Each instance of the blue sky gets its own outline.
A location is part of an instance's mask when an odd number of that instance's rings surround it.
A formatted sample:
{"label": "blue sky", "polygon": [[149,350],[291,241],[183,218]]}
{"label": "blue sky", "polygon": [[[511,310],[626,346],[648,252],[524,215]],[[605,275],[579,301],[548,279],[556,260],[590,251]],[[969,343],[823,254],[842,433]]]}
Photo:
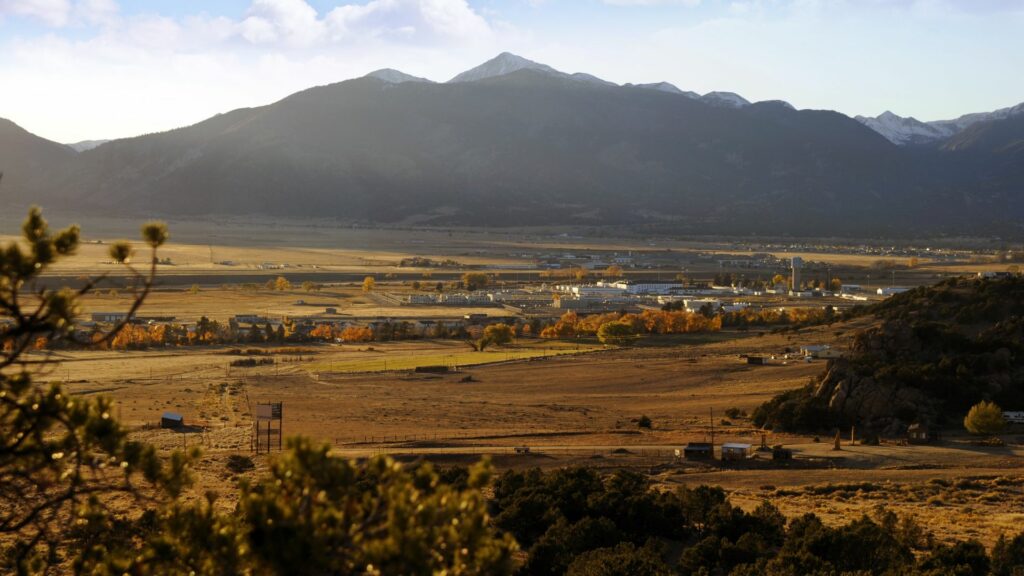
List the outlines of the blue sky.
{"label": "blue sky", "polygon": [[752,100],[785,99],[799,108],[831,108],[850,115],[875,115],[887,110],[929,121],[1013,105],[1024,100],[1024,0],[325,0],[0,0],[0,114],[36,133],[62,142],[136,135],[186,125],[230,109],[269,103],[306,87],[348,79],[385,66],[442,81],[505,50],[569,72],[584,71],[618,83],[668,81],[693,91],[733,90]]}

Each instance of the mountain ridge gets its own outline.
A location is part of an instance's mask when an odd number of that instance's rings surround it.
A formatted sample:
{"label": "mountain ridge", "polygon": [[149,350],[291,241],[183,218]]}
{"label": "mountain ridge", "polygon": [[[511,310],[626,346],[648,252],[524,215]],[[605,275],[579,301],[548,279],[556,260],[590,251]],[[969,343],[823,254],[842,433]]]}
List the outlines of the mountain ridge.
{"label": "mountain ridge", "polygon": [[1013,106],[1007,107],[988,112],[969,113],[955,119],[923,122],[913,117],[902,117],[888,110],[875,117],[855,116],[855,119],[875,130],[897,145],[919,145],[934,144],[952,137],[977,123],[1011,118],[1024,114],[1024,102]]}
{"label": "mountain ridge", "polygon": [[[428,82],[388,68],[363,77],[306,89],[264,106],[233,110],[175,130],[113,141],[77,154],[66,146],[16,168],[24,174],[0,190],[0,199],[10,204],[30,198],[87,211],[144,214],[252,214],[325,217],[380,223],[416,222],[439,225],[619,225],[686,233],[835,233],[848,234],[1020,233],[1024,204],[1015,145],[1018,128],[1011,118],[978,124],[977,133],[954,146],[920,149],[896,145],[863,123],[833,111],[797,110],[783,101],[750,102],[730,92],[695,98],[670,85],[615,85],[509,55],[488,61],[473,79],[442,83]],[[0,155],[0,170],[13,163],[13,156]]]}

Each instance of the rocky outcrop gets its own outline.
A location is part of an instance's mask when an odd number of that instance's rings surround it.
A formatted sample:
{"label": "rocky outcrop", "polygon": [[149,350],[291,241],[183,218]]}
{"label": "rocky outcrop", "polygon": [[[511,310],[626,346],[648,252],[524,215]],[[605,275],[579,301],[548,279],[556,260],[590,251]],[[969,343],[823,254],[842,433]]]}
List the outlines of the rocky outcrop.
{"label": "rocky outcrop", "polygon": [[939,415],[936,406],[921,390],[879,382],[869,375],[860,374],[853,364],[845,360],[837,360],[830,364],[829,368],[816,384],[812,394],[814,398],[825,403],[829,412],[837,422],[854,424],[885,435],[900,434],[912,421],[932,421]]}
{"label": "rocky outcrop", "polygon": [[755,410],[756,424],[787,430],[822,431],[857,426],[860,430],[885,435],[902,434],[910,423],[921,422],[939,426],[958,426],[971,406],[982,400],[993,401],[1008,410],[1024,409],[1024,277],[1010,277],[990,281],[970,278],[950,279],[932,287],[917,289],[889,299],[868,309],[880,323],[857,333],[846,357],[830,362],[825,371],[804,388],[779,395]]}

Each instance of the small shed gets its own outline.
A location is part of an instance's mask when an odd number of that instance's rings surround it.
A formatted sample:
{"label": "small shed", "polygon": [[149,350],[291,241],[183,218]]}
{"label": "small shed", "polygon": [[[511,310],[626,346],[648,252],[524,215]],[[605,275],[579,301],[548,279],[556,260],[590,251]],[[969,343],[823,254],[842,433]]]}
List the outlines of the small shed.
{"label": "small shed", "polygon": [[768,365],[768,358],[761,356],[747,356],[747,364],[752,365]]}
{"label": "small shed", "polygon": [[712,443],[691,443],[693,442],[687,444],[683,451],[684,458],[688,460],[713,459],[714,455],[714,449]]}
{"label": "small shed", "polygon": [[910,444],[922,444],[934,442],[939,439],[939,435],[937,431],[932,429],[925,424],[919,423],[909,425],[907,433],[907,439]]}
{"label": "small shed", "polygon": [[781,445],[777,445],[772,447],[772,459],[776,461],[789,460],[793,460],[793,453],[792,449],[785,448]]}
{"label": "small shed", "polygon": [[744,460],[749,457],[751,450],[751,444],[741,443],[726,443],[722,445],[721,454],[722,461],[733,461]]}
{"label": "small shed", "polygon": [[324,310],[326,314],[337,314],[337,308],[335,307],[328,307]]}
{"label": "small shed", "polygon": [[160,426],[162,428],[180,428],[184,427],[184,419],[182,415],[175,412],[168,411],[163,413],[161,417]]}

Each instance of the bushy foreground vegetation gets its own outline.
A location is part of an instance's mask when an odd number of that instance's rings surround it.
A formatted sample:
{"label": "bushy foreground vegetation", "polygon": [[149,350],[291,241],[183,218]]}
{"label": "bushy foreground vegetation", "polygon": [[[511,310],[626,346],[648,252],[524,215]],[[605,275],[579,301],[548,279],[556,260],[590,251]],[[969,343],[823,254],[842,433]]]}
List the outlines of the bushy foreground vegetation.
{"label": "bushy foreground vegetation", "polygon": [[914,422],[959,426],[968,410],[979,401],[991,401],[1010,411],[1024,408],[1024,279],[1016,277],[997,279],[954,278],[933,286],[914,289],[857,312],[876,316],[882,323],[857,334],[848,358],[831,361],[824,373],[804,388],[783,394],[761,406],[753,415],[758,425],[790,430],[818,430],[854,426],[893,431]]}
{"label": "bushy foreground vegetation", "polygon": [[[328,456],[326,446],[315,446],[298,438],[290,441],[288,452],[273,461],[269,475],[255,482],[242,482],[234,509],[219,508],[212,492],[197,500],[183,497],[192,481],[191,463],[200,454],[175,452],[162,459],[152,447],[132,441],[111,415],[109,401],[69,396],[57,383],[45,388],[33,381],[49,364],[44,352],[34,352],[40,339],[58,342],[74,338],[78,298],[96,285],[94,281],[78,292],[37,287],[36,280],[58,258],[75,252],[80,238],[77,226],[52,234],[38,209],[32,209],[23,227],[23,244],[11,243],[0,250],[0,337],[6,344],[0,357],[0,572],[25,574],[72,571],[89,574],[509,574],[516,542],[490,524],[481,490],[490,476],[485,464],[464,473],[457,488],[444,481],[426,465],[408,470],[382,457],[360,464]],[[148,276],[132,268],[133,247],[124,241],[113,245],[109,254],[139,281],[128,316],[137,310],[153,285],[158,249],[169,237],[165,226],[154,222],[143,227],[142,238],[150,248]],[[128,319],[91,343],[114,339],[127,324]],[[228,463],[235,471],[249,468],[237,459]]]}
{"label": "bushy foreground vegetation", "polygon": [[219,509],[213,493],[200,502],[173,502],[135,518],[90,522],[69,533],[71,546],[80,552],[73,562],[78,571],[93,574],[395,574],[501,575],[511,573],[516,545],[510,534],[499,534],[489,520],[481,488],[489,482],[490,468],[482,463],[461,474],[461,487],[445,482],[428,464],[408,469],[382,456],[360,464],[327,455],[328,448],[293,438],[286,453],[275,459],[267,476],[253,483],[242,481],[237,505],[232,509]]}
{"label": "bushy foreground vegetation", "polygon": [[769,502],[749,513],[731,505],[722,489],[703,486],[667,492],[653,489],[644,475],[623,470],[605,478],[591,469],[571,468],[545,473],[538,470],[505,473],[497,480],[492,507],[498,527],[513,534],[528,554],[518,573],[533,575],[735,575],[804,576],[842,574],[961,575],[1010,574],[1024,559],[1024,536],[1000,540],[990,556],[977,541],[962,542],[952,546],[937,544],[928,532],[911,520],[883,512],[876,518],[862,517],[840,527],[827,527],[813,513],[787,521]]}

